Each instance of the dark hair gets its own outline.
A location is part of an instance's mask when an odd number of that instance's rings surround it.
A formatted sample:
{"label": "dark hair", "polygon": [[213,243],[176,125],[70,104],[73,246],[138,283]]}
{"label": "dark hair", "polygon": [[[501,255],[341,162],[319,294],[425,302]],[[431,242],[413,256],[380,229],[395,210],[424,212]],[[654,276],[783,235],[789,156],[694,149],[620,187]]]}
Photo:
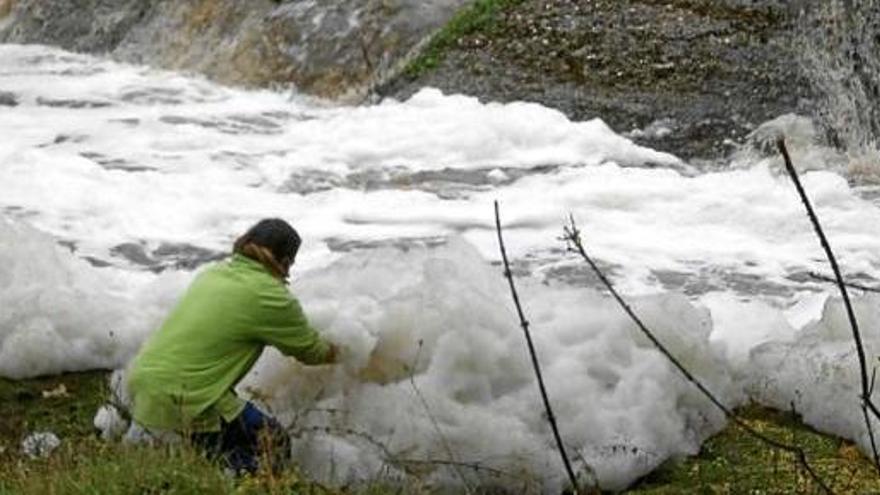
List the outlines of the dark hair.
{"label": "dark hair", "polygon": [[295,229],[284,220],[276,218],[262,219],[234,242],[234,251],[238,252],[247,244],[252,243],[268,249],[277,262],[281,263],[286,259],[288,263],[292,263],[301,245],[301,238]]}

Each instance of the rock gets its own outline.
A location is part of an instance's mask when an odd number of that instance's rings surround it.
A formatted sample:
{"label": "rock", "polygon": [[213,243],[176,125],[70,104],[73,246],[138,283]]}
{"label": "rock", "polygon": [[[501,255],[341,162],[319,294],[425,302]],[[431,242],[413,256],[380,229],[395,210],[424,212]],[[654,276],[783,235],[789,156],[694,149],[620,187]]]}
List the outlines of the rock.
{"label": "rock", "polygon": [[332,2],[282,2],[235,0],[205,0],[182,2],[151,0],[18,0],[7,17],[0,25],[0,42],[53,44],[69,50],[110,54],[119,59],[171,69],[195,70],[223,83],[256,86],[294,87],[304,92],[330,98],[359,98],[374,84],[396,71],[400,62],[432,32],[444,24],[467,0],[340,0]]}
{"label": "rock", "polygon": [[19,104],[16,96],[14,93],[6,91],[0,91],[0,106],[6,106],[13,107]]}
{"label": "rock", "polygon": [[29,435],[22,441],[21,448],[23,453],[32,459],[44,458],[49,456],[62,442],[53,432],[36,432]]}

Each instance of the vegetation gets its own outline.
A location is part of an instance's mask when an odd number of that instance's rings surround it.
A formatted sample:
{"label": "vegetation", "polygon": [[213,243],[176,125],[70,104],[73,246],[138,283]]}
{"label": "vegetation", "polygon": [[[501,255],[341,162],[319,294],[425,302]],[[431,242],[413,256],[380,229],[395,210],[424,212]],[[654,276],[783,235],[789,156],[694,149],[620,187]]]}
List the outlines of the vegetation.
{"label": "vegetation", "polygon": [[461,37],[476,33],[490,33],[499,26],[499,15],[507,9],[523,2],[525,0],[476,0],[473,4],[460,10],[453,17],[444,27],[434,34],[428,44],[415,59],[410,62],[404,70],[405,77],[415,78],[437,67],[442,62],[445,51],[454,46]]}
{"label": "vegetation", "polygon": [[[698,457],[669,461],[642,480],[631,492],[641,494],[677,494],[682,492],[713,494],[743,493],[756,494],[822,493],[792,456],[771,448],[744,433],[734,426],[730,426],[704,444]],[[756,405],[750,405],[738,411],[739,415],[753,428],[765,435],[801,446],[806,452],[810,462],[835,493],[880,493],[880,480],[870,461],[862,455],[851,442],[819,433],[804,425],[795,414],[776,411]]]}
{"label": "vegetation", "polygon": [[[179,494],[202,493],[231,494],[354,494],[385,495],[393,493],[428,493],[416,484],[404,487],[385,484],[378,480],[364,480],[364,487],[333,489],[306,479],[294,468],[278,475],[266,471],[240,480],[227,476],[220,467],[186,445],[157,448],[104,442],[96,436],[92,423],[93,414],[106,397],[107,372],[89,372],[19,381],[0,380],[0,495],[13,494]],[[734,426],[729,426],[705,444],[697,457],[669,461],[638,483],[629,493],[641,494],[814,493],[817,489],[792,459],[745,435]],[[762,433],[803,446],[814,466],[837,493],[880,493],[880,480],[871,465],[850,442],[818,433],[803,425],[795,415],[752,405],[738,411],[748,424]],[[33,431],[52,431],[62,439],[62,445],[46,459],[29,459],[20,452],[21,439]]]}
{"label": "vegetation", "polygon": [[[97,409],[108,398],[108,374],[104,372],[88,372],[18,381],[0,379],[0,494],[49,494],[68,495],[95,494],[110,495],[163,493],[168,494],[333,494],[339,492],[305,480],[295,469],[277,475],[268,471],[240,479],[225,475],[220,466],[204,457],[193,447],[186,445],[155,447],[105,442],[99,438],[93,424],[93,417]],[[61,446],[46,459],[29,459],[20,450],[21,440],[29,434],[37,431],[52,431],[62,440]]]}

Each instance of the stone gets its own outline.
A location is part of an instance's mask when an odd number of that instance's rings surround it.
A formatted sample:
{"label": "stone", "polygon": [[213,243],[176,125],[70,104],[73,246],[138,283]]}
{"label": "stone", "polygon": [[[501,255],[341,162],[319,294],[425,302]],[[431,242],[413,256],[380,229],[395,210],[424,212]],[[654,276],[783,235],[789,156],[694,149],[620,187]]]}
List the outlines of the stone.
{"label": "stone", "polygon": [[6,106],[13,107],[19,104],[16,96],[14,93],[6,91],[0,91],[0,106]]}

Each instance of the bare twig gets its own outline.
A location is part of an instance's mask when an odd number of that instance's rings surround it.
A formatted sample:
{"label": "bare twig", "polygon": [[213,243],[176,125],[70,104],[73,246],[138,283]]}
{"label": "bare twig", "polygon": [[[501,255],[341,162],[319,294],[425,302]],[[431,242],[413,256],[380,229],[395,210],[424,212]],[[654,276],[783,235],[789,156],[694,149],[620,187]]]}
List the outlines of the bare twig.
{"label": "bare twig", "polygon": [[374,438],[366,432],[359,431],[349,428],[337,428],[326,426],[296,426],[294,425],[285,429],[287,433],[295,438],[299,438],[306,433],[316,433],[328,435],[341,435],[360,438],[380,451],[385,459],[393,459],[394,455],[385,444]]}
{"label": "bare twig", "polygon": [[[861,284],[853,282],[849,282],[845,281],[844,284],[847,287],[856,289],[861,290],[865,292],[880,293],[880,288],[868,286]],[[820,281],[832,283],[837,283],[836,278],[813,272],[809,274],[810,277]]]}
{"label": "bare twig", "polygon": [[521,479],[522,477],[506,471],[478,463],[465,462],[443,459],[417,459],[395,458],[392,463],[406,465],[428,465],[449,466],[457,468],[467,468],[476,471],[482,471],[498,477],[506,477],[514,479]]}
{"label": "bare twig", "polygon": [[799,447],[776,440],[757,431],[740,418],[728,407],[722,402],[699,380],[660,342],[635,313],[629,305],[620,295],[606,276],[591,257],[587,253],[583,245],[580,232],[572,215],[569,225],[564,228],[564,238],[590,267],[625,312],[634,322],[639,329],[652,343],[678,370],[689,381],[724,414],[727,418],[753,437],[775,448],[792,454],[811,477],[825,492],[830,494],[834,493],[808,462],[805,452]]}
{"label": "bare twig", "polygon": [[466,468],[478,472],[484,472],[497,477],[505,477],[514,480],[525,480],[530,483],[534,482],[519,474],[486,465],[476,462],[464,462],[451,459],[411,459],[397,456],[382,442],[367,433],[349,428],[337,428],[326,426],[304,426],[302,427],[292,427],[285,430],[291,435],[297,438],[307,433],[329,435],[339,435],[359,438],[372,446],[381,453],[382,460],[389,465],[403,468],[407,474],[412,475],[405,467],[410,466],[425,465],[453,467],[457,472],[461,468]]}
{"label": "bare twig", "polygon": [[502,233],[499,202],[495,201],[494,205],[497,236],[504,267],[504,276],[508,281],[511,293],[526,341],[534,370],[538,383],[540,392],[551,428],[561,457],[573,491],[576,495],[578,491],[577,480],[565,450],[546,390],[537,356],[529,329],[529,324],[524,315],[515,286],[506,251]]}
{"label": "bare twig", "polygon": [[433,426],[440,440],[443,447],[450,459],[448,465],[452,467],[460,479],[467,494],[474,493],[473,487],[471,487],[463,473],[454,453],[448,441],[431,410],[425,398],[416,384],[414,374],[423,346],[423,340],[418,340],[419,347],[413,362],[412,369],[409,378],[410,384]]}
{"label": "bare twig", "polygon": [[862,410],[864,419],[868,433],[874,462],[875,466],[880,466],[880,455],[878,455],[878,449],[875,438],[872,425],[868,411],[868,409],[864,402],[860,405]]}
{"label": "bare twig", "polygon": [[875,418],[880,419],[880,412],[871,399],[872,392],[868,374],[867,359],[858,324],[838,263],[811,203],[801,183],[797,172],[794,167],[783,138],[777,140],[778,148],[783,157],[786,169],[798,193],[830,264],[843,301],[846,309],[852,332],[858,358],[862,392],[861,401],[865,411],[866,427],[871,439],[876,469],[880,472],[880,459],[878,455],[869,416],[866,412],[871,411]]}

